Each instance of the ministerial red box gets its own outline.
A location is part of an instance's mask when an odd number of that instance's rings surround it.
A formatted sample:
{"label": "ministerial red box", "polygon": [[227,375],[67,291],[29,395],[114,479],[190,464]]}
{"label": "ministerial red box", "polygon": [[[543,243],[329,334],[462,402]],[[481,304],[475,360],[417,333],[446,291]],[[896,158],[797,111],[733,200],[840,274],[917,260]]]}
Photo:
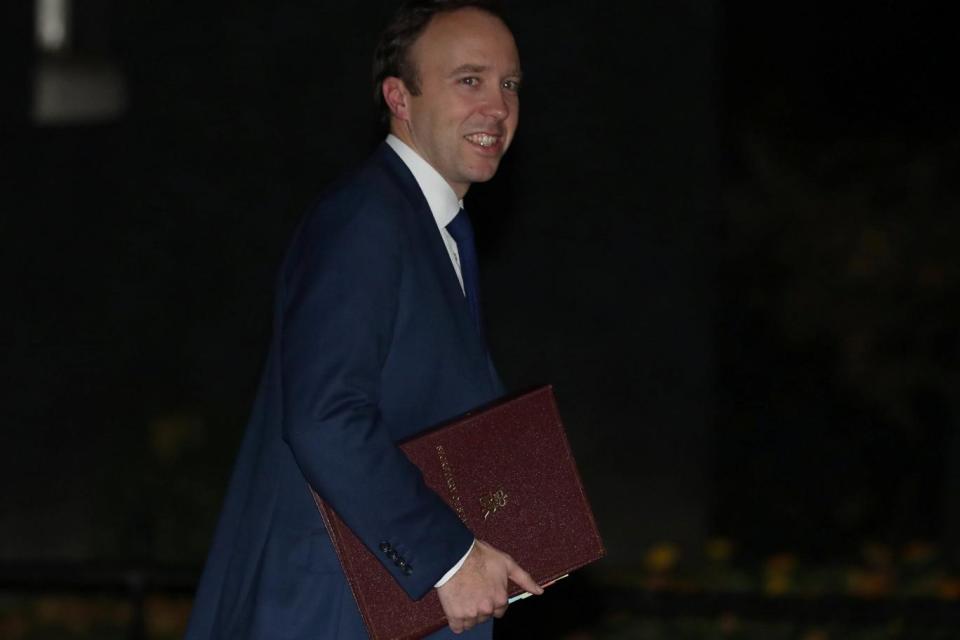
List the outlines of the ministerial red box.
{"label": "ministerial red box", "polygon": [[[476,537],[509,554],[543,586],[603,556],[605,552],[560,419],[552,387],[544,386],[466,415],[401,444],[401,449],[422,472],[426,484],[452,507]],[[446,621],[435,589],[419,601],[412,601],[375,557],[315,492],[314,497],[320,510],[372,640],[403,640],[419,638],[445,626]],[[511,583],[511,597],[523,590]]]}

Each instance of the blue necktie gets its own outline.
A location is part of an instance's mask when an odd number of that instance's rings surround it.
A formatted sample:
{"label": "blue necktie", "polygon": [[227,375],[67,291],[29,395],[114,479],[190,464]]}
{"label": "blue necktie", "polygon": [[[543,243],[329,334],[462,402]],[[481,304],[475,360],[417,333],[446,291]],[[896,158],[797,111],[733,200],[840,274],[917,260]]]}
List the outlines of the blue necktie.
{"label": "blue necktie", "polygon": [[458,213],[446,228],[457,244],[461,272],[466,300],[477,329],[481,336],[483,335],[479,296],[479,270],[472,226],[466,211],[461,208]]}

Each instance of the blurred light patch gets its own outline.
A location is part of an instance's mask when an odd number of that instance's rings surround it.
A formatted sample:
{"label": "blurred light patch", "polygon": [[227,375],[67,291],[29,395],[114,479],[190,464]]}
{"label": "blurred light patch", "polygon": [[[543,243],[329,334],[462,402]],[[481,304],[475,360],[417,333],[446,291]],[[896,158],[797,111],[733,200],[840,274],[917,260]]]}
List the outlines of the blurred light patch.
{"label": "blurred light patch", "polygon": [[72,0],[35,0],[35,31],[36,47],[39,53],[37,66],[34,72],[31,118],[35,125],[44,126],[77,125],[111,121],[121,116],[126,109],[127,103],[126,85],[117,65],[102,56],[85,55],[72,48]]}
{"label": "blurred light patch", "polygon": [[32,117],[33,122],[38,125],[70,125],[102,122],[116,119],[122,115],[127,105],[127,94],[124,80],[118,68],[108,60],[96,59],[49,58],[41,60],[34,74]]}
{"label": "blurred light patch", "polygon": [[50,53],[60,52],[68,48],[70,41],[70,18],[71,0],[35,0],[36,17],[35,34],[37,47],[42,51]]}

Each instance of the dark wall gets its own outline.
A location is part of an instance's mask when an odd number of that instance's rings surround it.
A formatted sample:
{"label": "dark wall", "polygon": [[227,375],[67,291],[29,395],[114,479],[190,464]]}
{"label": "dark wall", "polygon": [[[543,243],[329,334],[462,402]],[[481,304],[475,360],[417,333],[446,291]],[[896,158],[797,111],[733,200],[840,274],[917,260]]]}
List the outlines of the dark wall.
{"label": "dark wall", "polygon": [[[656,539],[694,543],[704,534],[713,371],[710,338],[715,229],[719,212],[716,177],[717,14],[709,3],[654,5],[557,3],[555,12],[538,9],[528,22],[518,24],[531,89],[524,97],[521,131],[509,168],[509,214],[499,220],[498,241],[490,233],[491,254],[487,269],[493,345],[511,382],[554,382],[606,539],[617,562],[640,562],[638,550]],[[484,205],[493,211],[501,200],[482,192]]]}
{"label": "dark wall", "polygon": [[717,333],[718,394],[717,419],[718,498],[714,526],[759,553],[793,548],[821,557],[854,556],[866,539],[897,547],[921,539],[958,551],[957,480],[960,406],[956,401],[960,352],[960,314],[955,243],[960,195],[954,178],[958,165],[957,100],[952,89],[952,40],[945,8],[937,2],[891,2],[871,7],[815,1],[787,7],[757,3],[726,3],[723,172],[726,211],[721,244]]}
{"label": "dark wall", "polygon": [[[375,141],[368,75],[369,55],[388,2],[369,6],[293,1],[267,7],[249,2],[229,6],[114,3],[87,53],[110,56],[121,66],[128,84],[129,108],[121,119],[94,125],[17,128],[15,189],[5,194],[10,287],[3,316],[4,428],[12,445],[2,448],[4,558],[135,556],[171,562],[197,562],[203,553],[266,346],[273,273],[291,229],[313,196],[345,168],[361,160]],[[705,517],[705,457],[711,402],[712,231],[716,215],[715,49],[716,15],[710,4],[612,5],[554,2],[516,5],[511,12],[527,77],[519,137],[497,180],[470,193],[481,243],[490,340],[503,375],[512,387],[554,382],[600,523],[616,561],[635,562],[637,541],[700,538]],[[21,61],[31,55],[23,38],[16,47]],[[67,535],[55,524],[65,519],[74,524]]]}
{"label": "dark wall", "polygon": [[[489,342],[510,387],[553,382],[614,564],[636,564],[651,541],[668,540],[695,557],[705,535],[730,536],[749,554],[791,549],[829,556],[856,552],[863,540],[939,540],[960,550],[958,386],[960,382],[960,271],[956,257],[958,148],[949,21],[936,3],[886,3],[869,11],[818,1],[786,6],[757,3],[513,3],[510,9],[526,76],[519,133],[494,182],[473,187],[468,198],[478,228]],[[77,4],[75,48],[51,59],[34,52],[29,3],[4,4],[0,26],[3,78],[0,162],[3,301],[0,317],[0,414],[6,442],[0,450],[0,559],[115,558],[194,564],[203,556],[266,349],[274,272],[290,233],[313,197],[378,143],[368,78],[370,51],[392,2],[167,3],[90,0]],[[47,62],[81,65],[111,60],[125,77],[128,103],[121,118],[75,125],[35,126],[28,119],[34,71]]]}

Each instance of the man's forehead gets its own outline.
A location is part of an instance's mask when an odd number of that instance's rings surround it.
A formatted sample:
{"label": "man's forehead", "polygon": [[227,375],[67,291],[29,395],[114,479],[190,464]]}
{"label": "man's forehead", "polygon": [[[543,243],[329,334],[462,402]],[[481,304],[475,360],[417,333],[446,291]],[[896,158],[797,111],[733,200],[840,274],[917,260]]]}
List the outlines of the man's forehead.
{"label": "man's forehead", "polygon": [[501,19],[494,15],[476,8],[464,8],[434,16],[413,46],[414,51],[422,51],[419,62],[435,65],[450,69],[468,65],[488,67],[494,65],[511,67],[508,72],[519,71],[518,52],[511,32]]}

